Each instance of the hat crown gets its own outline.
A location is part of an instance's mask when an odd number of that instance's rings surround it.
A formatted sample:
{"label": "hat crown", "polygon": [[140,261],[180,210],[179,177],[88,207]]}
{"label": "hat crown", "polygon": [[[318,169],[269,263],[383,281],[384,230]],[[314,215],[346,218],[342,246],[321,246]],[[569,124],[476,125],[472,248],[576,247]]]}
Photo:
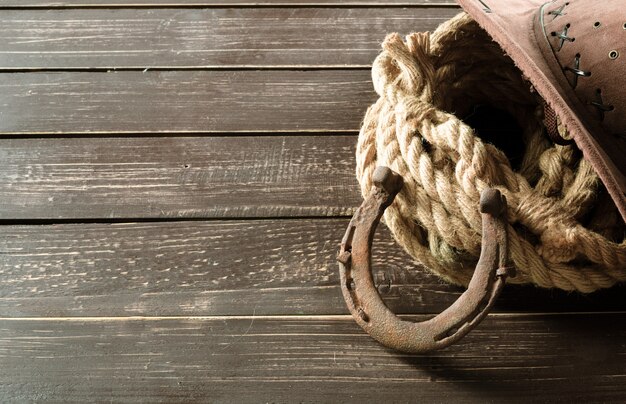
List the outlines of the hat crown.
{"label": "hat crown", "polygon": [[626,11],[623,0],[604,0],[600,2],[580,0],[547,2],[541,9],[538,21],[549,43],[551,52],[547,55],[544,49],[544,57],[556,59],[563,74],[579,100],[585,107],[589,113],[590,118],[596,120],[605,130],[608,135],[623,140],[617,143],[623,145],[626,154]]}

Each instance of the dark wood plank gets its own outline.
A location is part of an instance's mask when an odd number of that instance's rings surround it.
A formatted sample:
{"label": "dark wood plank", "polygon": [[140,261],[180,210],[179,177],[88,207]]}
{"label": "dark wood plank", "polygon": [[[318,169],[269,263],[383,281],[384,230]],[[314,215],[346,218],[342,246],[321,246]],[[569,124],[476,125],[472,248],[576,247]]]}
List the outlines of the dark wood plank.
{"label": "dark wood plank", "polygon": [[435,8],[415,9],[353,8],[328,9],[294,8],[233,8],[227,9],[96,9],[4,11],[0,14],[0,69],[133,68],[201,67],[206,68],[243,67],[248,68],[286,66],[293,67],[370,66],[380,49],[380,43],[388,32],[409,33],[415,31],[433,30],[441,23],[457,13],[457,9]]}
{"label": "dark wood plank", "polygon": [[[39,226],[0,226],[0,317],[87,316],[248,315],[347,314],[339,288],[338,269],[334,259],[348,219],[316,219],[312,220],[284,220],[98,224],[70,224]],[[444,283],[415,264],[396,244],[382,224],[376,236],[373,256],[374,278],[381,294],[390,308],[399,313],[437,313],[449,306],[463,290]],[[508,285],[494,310],[501,312],[594,311],[626,311],[626,287],[620,287],[588,295],[584,295]]]}
{"label": "dark wood plank", "polygon": [[352,320],[345,317],[331,317],[143,319],[123,319],[0,321],[0,396],[6,402],[56,401],[73,402],[177,402],[186,401],[237,402],[403,402],[623,402],[626,396],[626,313],[548,316],[491,316],[459,344],[445,350],[423,356],[396,354],[381,347],[362,332]]}
{"label": "dark wood plank", "polygon": [[350,0],[346,1],[334,0],[221,0],[214,1],[202,0],[93,0],[69,0],[61,1],[39,0],[0,0],[0,7],[13,8],[56,8],[79,7],[194,7],[262,7],[266,6],[277,7],[311,6],[356,7],[411,7],[438,6],[457,7],[455,0],[416,0],[412,1],[402,0]]}
{"label": "dark wood plank", "polygon": [[[3,262],[0,272],[0,316],[91,316],[158,315],[222,315],[347,313],[338,285],[338,268],[334,260],[347,220],[318,220],[284,220],[115,224],[69,224],[49,226],[0,226],[0,249]],[[415,268],[391,239],[385,228],[376,239],[380,254],[374,255],[378,278],[389,303],[400,311],[418,305],[421,312],[437,310],[449,294],[455,294],[456,289]]]}
{"label": "dark wood plank", "polygon": [[240,137],[85,138],[37,139],[3,139],[0,144],[0,219],[96,219],[262,217],[309,216],[350,216],[361,202],[358,185],[354,175],[354,148],[357,139],[353,136],[244,136]]}
{"label": "dark wood plank", "polygon": [[331,70],[310,70],[306,71],[168,71],[91,73],[87,72],[0,74],[0,134],[38,133],[45,134],[156,132],[160,133],[219,132],[356,131],[367,107],[376,99],[369,71]]}

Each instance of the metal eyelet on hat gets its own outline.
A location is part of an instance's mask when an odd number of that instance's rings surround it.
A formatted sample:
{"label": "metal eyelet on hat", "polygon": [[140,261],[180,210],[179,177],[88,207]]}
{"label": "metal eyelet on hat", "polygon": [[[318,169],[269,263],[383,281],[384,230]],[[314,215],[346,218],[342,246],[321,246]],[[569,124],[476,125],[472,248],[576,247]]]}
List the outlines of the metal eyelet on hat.
{"label": "metal eyelet on hat", "polygon": [[619,52],[616,50],[611,50],[608,55],[610,59],[614,60],[618,58],[619,56]]}

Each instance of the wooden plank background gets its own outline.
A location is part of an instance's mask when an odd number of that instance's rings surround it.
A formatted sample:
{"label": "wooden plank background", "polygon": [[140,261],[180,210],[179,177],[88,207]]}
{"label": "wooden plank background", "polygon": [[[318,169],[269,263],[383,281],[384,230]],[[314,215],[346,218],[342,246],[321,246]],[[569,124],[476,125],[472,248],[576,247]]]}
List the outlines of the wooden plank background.
{"label": "wooden plank background", "polygon": [[18,10],[4,11],[0,19],[0,34],[4,39],[0,46],[3,69],[20,68],[101,68],[106,69],[135,68],[202,67],[209,68],[224,67],[240,68],[314,66],[318,67],[339,66],[361,67],[370,65],[380,47],[381,38],[388,32],[411,33],[418,27],[423,30],[433,30],[442,22],[459,12],[453,8],[426,8],[418,12],[409,12],[404,8],[286,8],[279,8],[121,9],[64,9],[35,14],[30,11]]}
{"label": "wooden plank background", "polygon": [[[459,345],[426,356],[402,355],[378,346],[349,317],[339,289],[335,255],[346,224],[360,201],[354,159],[357,132],[365,109],[376,99],[368,70],[386,33],[430,30],[460,11],[452,0],[332,1],[225,0],[219,1],[138,0],[0,1],[0,402],[363,402],[494,402],[565,401],[618,402],[626,400],[626,294],[623,286],[587,295],[509,285],[489,318]],[[462,293],[411,262],[383,226],[376,236],[373,260],[378,290],[391,309],[419,321],[445,308]]]}
{"label": "wooden plank background", "polygon": [[149,137],[124,137],[108,138],[99,136],[84,138],[6,139],[0,152],[7,169],[0,171],[0,219],[119,219],[261,217],[347,216],[352,214],[360,202],[358,187],[354,180],[354,136],[323,136]]}
{"label": "wooden plank background", "polygon": [[0,123],[0,134],[64,134],[183,133],[318,132],[357,131],[364,109],[376,98],[367,71],[344,70],[288,71],[225,71],[67,72],[7,73],[0,75],[0,106],[3,110]]}
{"label": "wooden plank background", "polygon": [[[492,316],[466,338],[463,343],[441,352],[427,355],[401,355],[381,348],[364,334],[349,316],[224,318],[113,319],[103,320],[72,319],[0,321],[3,358],[0,376],[13,382],[0,385],[0,394],[24,400],[45,396],[38,392],[61,392],[68,401],[93,401],[95,397],[106,397],[113,401],[144,402],[200,401],[221,402],[336,402],[376,401],[383,398],[393,402],[560,402],[568,396],[584,402],[618,402],[623,399],[626,364],[626,318],[625,314],[604,315],[550,316],[504,315]],[[563,341],[565,333],[573,336]]]}

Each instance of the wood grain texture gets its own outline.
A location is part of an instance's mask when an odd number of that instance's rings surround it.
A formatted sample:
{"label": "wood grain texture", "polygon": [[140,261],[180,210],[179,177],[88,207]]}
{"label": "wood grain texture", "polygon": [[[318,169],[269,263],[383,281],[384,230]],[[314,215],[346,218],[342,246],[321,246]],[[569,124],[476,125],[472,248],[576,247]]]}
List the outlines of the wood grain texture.
{"label": "wood grain texture", "polygon": [[[335,259],[342,234],[347,226],[348,219],[319,219],[315,220],[283,220],[113,224],[68,224],[49,226],[0,226],[0,248],[3,263],[0,269],[0,317],[41,316],[227,315],[276,314],[347,314],[339,286],[338,268]],[[384,227],[377,238],[378,252],[375,256],[376,277],[381,285],[381,291],[395,309],[402,311],[411,308],[420,312],[436,312],[444,303],[446,294],[456,295],[456,288],[443,284],[433,276],[417,269],[392,240]]]}
{"label": "wood grain texture", "polygon": [[159,133],[234,132],[357,131],[366,109],[376,98],[369,71],[332,70],[280,71],[236,71],[188,71],[27,73],[0,74],[0,134],[26,134],[127,133],[144,132]]}
{"label": "wood grain texture", "polygon": [[373,341],[350,319],[343,316],[311,318],[291,317],[278,318],[124,319],[0,321],[0,396],[4,401],[125,402],[177,402],[186,401],[237,402],[391,402],[417,401],[422,402],[621,402],[626,393],[626,314],[590,314],[585,315],[525,316],[491,315],[459,345],[427,355],[402,355],[386,350]]}
{"label": "wood grain texture", "polygon": [[0,219],[73,219],[200,218],[235,217],[334,216],[351,215],[361,202],[360,193],[354,174],[354,150],[356,138],[352,136],[245,136],[241,137],[210,137],[11,139],[0,140]]}
{"label": "wood grain texture", "polygon": [[412,1],[402,0],[350,0],[346,1],[334,0],[221,0],[214,1],[198,0],[83,0],[50,1],[46,0],[25,0],[21,1],[11,0],[0,0],[0,8],[56,8],[79,7],[168,7],[252,7],[256,8],[263,7],[297,7],[302,6],[345,7],[416,7],[432,6],[445,7],[458,7],[455,0],[416,0]]}
{"label": "wood grain texture", "polygon": [[[0,123],[0,319],[0,402],[477,402],[623,402],[626,394],[626,294],[621,286],[587,296],[508,285],[491,315],[459,345],[425,356],[403,355],[386,350],[370,339],[347,314],[339,289],[335,253],[350,216],[361,200],[354,177],[354,136],[367,106],[376,99],[367,69],[385,32],[430,29],[459,10],[453,0],[381,1],[181,0],[0,0]],[[378,290],[392,310],[420,321],[448,306],[462,291],[416,268],[382,225],[376,236],[373,259]]]}
{"label": "wood grain texture", "polygon": [[206,68],[242,67],[250,68],[287,67],[369,66],[381,49],[380,44],[387,33],[400,32],[403,36],[414,31],[432,31],[441,23],[457,13],[457,9],[427,8],[418,10],[371,8],[312,9],[308,8],[231,8],[227,9],[105,9],[90,10],[80,9],[47,11],[24,10],[20,11],[6,10],[0,16],[0,69],[135,68],[201,67]]}
{"label": "wood grain texture", "polygon": [[[303,219],[299,220],[255,220],[233,221],[100,224],[96,223],[35,226],[0,226],[0,317],[163,316],[250,315],[347,314],[339,286],[338,268],[334,258],[349,219]],[[395,243],[385,226],[381,225],[376,235],[373,253],[374,278],[381,295],[392,310],[399,313],[439,313],[458,297],[462,289],[446,284],[417,265]],[[495,311],[506,312],[626,311],[626,295],[624,286],[586,295],[508,285],[496,304]]]}

